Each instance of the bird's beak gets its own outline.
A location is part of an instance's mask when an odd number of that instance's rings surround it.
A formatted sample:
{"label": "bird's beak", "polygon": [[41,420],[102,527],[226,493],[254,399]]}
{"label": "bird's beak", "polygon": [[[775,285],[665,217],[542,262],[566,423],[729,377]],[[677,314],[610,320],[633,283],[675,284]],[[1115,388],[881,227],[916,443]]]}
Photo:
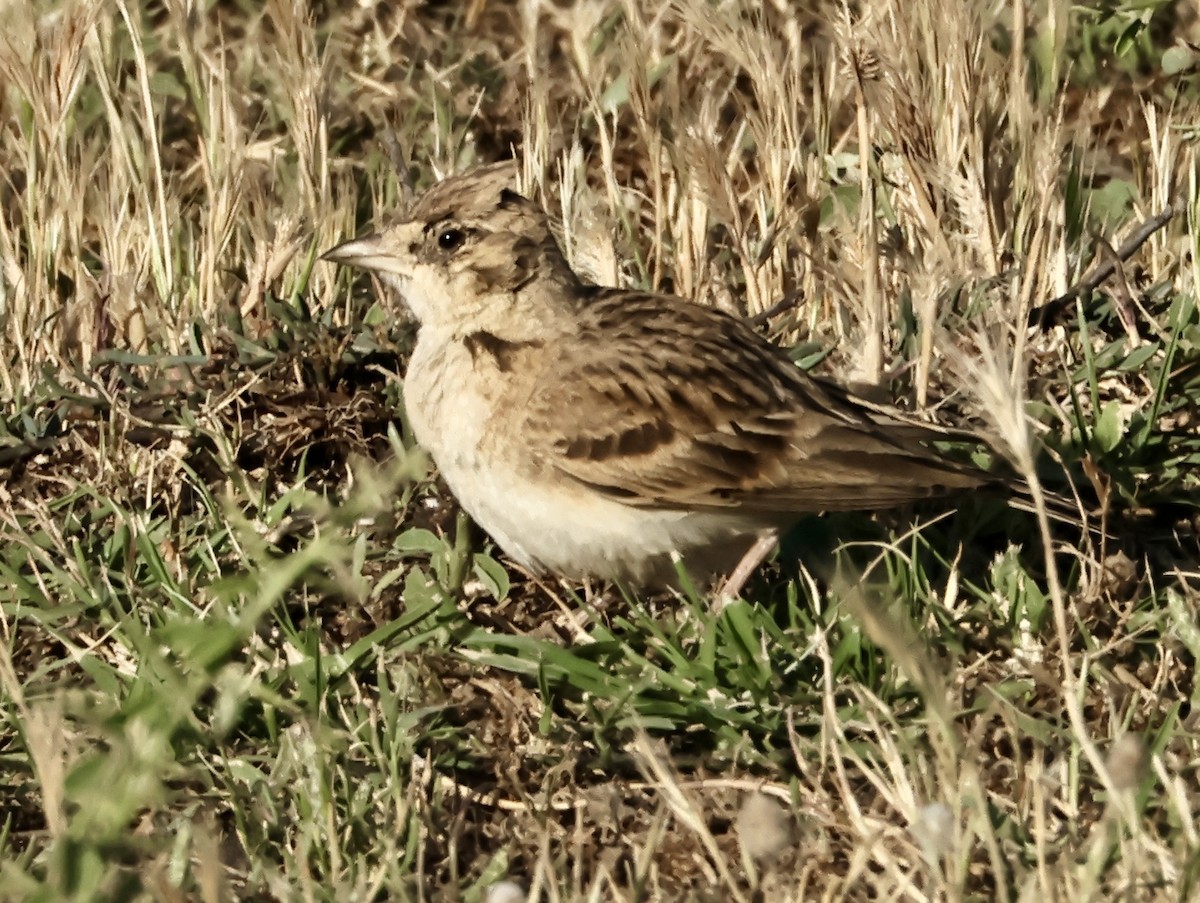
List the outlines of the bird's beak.
{"label": "bird's beak", "polygon": [[380,234],[374,233],[352,239],[335,246],[321,255],[321,259],[335,263],[373,271],[393,273],[397,272],[397,258],[388,251]]}

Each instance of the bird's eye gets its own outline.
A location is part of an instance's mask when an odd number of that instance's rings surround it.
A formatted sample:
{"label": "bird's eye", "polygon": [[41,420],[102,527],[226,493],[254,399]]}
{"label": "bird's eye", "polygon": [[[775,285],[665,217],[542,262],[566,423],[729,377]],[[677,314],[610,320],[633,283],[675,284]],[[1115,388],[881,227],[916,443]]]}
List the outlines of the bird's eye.
{"label": "bird's eye", "polygon": [[456,250],[462,246],[466,239],[466,235],[463,230],[455,228],[449,228],[441,230],[437,237],[437,243],[440,249],[444,251],[449,252]]}

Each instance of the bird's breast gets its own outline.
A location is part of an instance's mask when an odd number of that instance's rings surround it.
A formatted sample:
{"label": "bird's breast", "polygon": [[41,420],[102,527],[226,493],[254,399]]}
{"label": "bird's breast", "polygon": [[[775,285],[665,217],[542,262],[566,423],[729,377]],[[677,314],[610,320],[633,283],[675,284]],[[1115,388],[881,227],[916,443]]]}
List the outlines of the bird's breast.
{"label": "bird's breast", "polygon": [[469,353],[457,343],[427,341],[423,337],[418,340],[405,377],[405,407],[417,441],[429,452],[448,481],[452,472],[479,467],[481,450],[494,409],[493,386],[489,386],[479,375]]}

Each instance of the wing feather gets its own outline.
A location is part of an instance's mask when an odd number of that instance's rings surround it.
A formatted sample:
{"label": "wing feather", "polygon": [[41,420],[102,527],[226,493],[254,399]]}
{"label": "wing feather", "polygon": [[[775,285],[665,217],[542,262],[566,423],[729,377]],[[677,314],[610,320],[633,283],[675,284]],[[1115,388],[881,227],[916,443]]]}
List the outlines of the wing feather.
{"label": "wing feather", "polygon": [[531,397],[523,425],[544,466],[632,506],[677,509],[744,509],[764,515],[881,508],[983,484],[987,476],[944,460],[922,444],[944,436],[941,430],[895,417],[854,401],[840,389],[805,375],[779,350],[741,321],[717,310],[670,297],[595,289],[583,304],[580,341],[542,374]]}

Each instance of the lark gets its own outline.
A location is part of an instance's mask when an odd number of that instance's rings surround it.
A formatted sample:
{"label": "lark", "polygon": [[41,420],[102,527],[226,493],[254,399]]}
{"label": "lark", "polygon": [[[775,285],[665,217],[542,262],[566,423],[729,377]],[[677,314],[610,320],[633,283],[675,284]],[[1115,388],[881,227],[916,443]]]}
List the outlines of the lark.
{"label": "lark", "polygon": [[323,259],[369,270],[398,292],[419,325],[404,382],[404,400],[411,427],[461,505],[512,559],[531,571],[573,579],[597,577],[646,587],[676,583],[678,559],[698,579],[733,573],[723,592],[736,594],[779,532],[807,513],[883,509],[983,486],[989,475],[945,460],[931,446],[944,432],[856,401],[846,390],[805,373],[781,350],[737,317],[676,296],[587,284],[568,265],[542,208],[513,190],[514,168],[509,162],[477,169],[439,182],[388,227],[336,246]]}

